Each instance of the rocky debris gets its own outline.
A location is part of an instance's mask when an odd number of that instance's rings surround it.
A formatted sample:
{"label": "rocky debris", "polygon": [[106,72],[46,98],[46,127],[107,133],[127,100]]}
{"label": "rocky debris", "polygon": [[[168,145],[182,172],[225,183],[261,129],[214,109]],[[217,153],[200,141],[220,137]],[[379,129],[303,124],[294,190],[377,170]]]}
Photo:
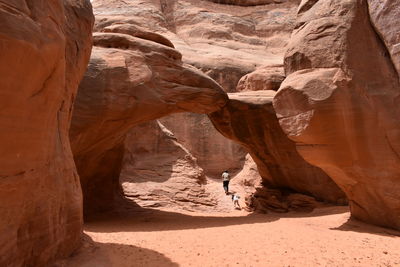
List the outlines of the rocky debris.
{"label": "rocky debris", "polygon": [[242,77],[238,83],[236,91],[237,90],[238,92],[243,91],[251,91],[266,90],[270,90],[277,91],[285,78],[284,70],[282,66],[268,66],[266,67],[262,67]]}
{"label": "rocky debris", "polygon": [[262,213],[268,213],[268,211],[283,213],[293,211],[310,212],[320,205],[313,197],[301,194],[295,193],[284,192],[280,190],[269,189],[266,187],[258,187],[253,194],[247,195],[245,201],[246,206],[248,211],[254,211]]}
{"label": "rocky debris", "polygon": [[33,0],[29,1],[0,1],[0,52],[1,56],[0,67],[1,72],[0,147],[0,266],[45,266],[55,258],[67,256],[78,246],[82,230],[82,196],[79,181],[73,161],[68,136],[72,105],[78,84],[86,68],[91,48],[91,31],[94,19],[89,1],[79,0],[62,0],[46,1]]}
{"label": "rocky debris", "polygon": [[119,190],[119,175],[121,171],[125,137],[131,128],[143,122],[150,121],[169,114],[179,112],[185,112],[210,113],[224,106],[227,100],[226,93],[211,79],[199,71],[181,61],[181,54],[171,47],[153,41],[153,37],[149,40],[136,37],[130,34],[111,32],[96,32],[94,36],[94,46],[87,72],[80,86],[75,105],[70,133],[71,145],[82,186],[84,198],[84,206],[86,213],[112,208],[115,193]]}
{"label": "rocky debris", "polygon": [[201,210],[216,205],[216,201],[205,191],[204,186],[206,182],[204,172],[197,164],[197,160],[160,121],[151,121],[135,127],[129,132],[125,141],[125,150],[120,179],[124,195],[142,207],[175,208],[179,208],[185,210]]}
{"label": "rocky debris", "polygon": [[224,136],[231,139],[245,147],[251,155],[257,165],[258,169],[263,180],[263,184],[271,188],[289,188],[297,192],[313,195],[318,199],[330,202],[343,204],[346,202],[344,194],[334,182],[319,168],[313,166],[306,162],[297,152],[295,143],[289,139],[281,129],[272,104],[273,98],[277,92],[271,91],[253,91],[247,92],[229,94],[229,100],[227,104],[224,108],[209,115],[217,130],[221,132]]}
{"label": "rocky debris", "polygon": [[[400,182],[400,164],[399,157],[400,149],[399,106],[398,102],[400,90],[399,77],[395,67],[398,63],[395,51],[396,43],[394,23],[398,9],[389,9],[396,1],[388,1],[383,4],[379,1],[360,1],[352,0],[344,2],[326,0],[322,1],[303,1],[300,7],[296,25],[285,58],[285,71],[288,76],[275,96],[274,105],[281,126],[289,138],[295,142],[297,150],[307,162],[319,167],[325,171],[346,194],[349,201],[352,216],[361,220],[378,225],[400,229]],[[368,6],[370,7],[371,18],[369,17]]]}

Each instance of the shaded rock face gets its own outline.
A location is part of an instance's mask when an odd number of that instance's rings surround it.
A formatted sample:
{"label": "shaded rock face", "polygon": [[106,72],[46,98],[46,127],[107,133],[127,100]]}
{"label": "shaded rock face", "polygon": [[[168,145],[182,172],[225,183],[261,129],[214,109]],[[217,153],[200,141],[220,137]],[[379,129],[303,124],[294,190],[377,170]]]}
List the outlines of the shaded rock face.
{"label": "shaded rock face", "polygon": [[[312,164],[321,168],[338,184],[348,197],[352,216],[370,223],[400,229],[400,178],[399,157],[400,147],[399,94],[400,90],[398,73],[395,68],[399,63],[396,50],[398,40],[394,32],[398,32],[394,22],[398,8],[393,8],[396,1],[386,1],[385,5],[378,1],[336,1],[325,0],[321,1],[303,1],[299,9],[298,20],[285,59],[285,71],[288,76],[281,86],[274,100],[274,105],[280,124],[285,132],[296,144],[297,149],[304,159]],[[372,26],[368,11],[368,3],[371,11]]]}
{"label": "shaded rock face", "polygon": [[78,177],[73,161],[68,135],[72,104],[78,85],[86,68],[91,48],[91,34],[93,19],[90,2],[82,0],[70,1],[39,1],[1,1],[0,6],[0,52],[1,56],[0,69],[2,76],[0,83],[1,92],[0,125],[0,214],[0,266],[44,266],[53,259],[69,255],[78,245],[82,230],[82,195]]}
{"label": "shaded rock face", "polygon": [[178,113],[159,119],[174,135],[177,139],[178,142],[185,146],[196,159],[198,164],[204,171],[207,176],[220,178],[221,174],[223,170],[230,170],[230,172],[238,172],[243,166],[245,157],[247,153],[240,145],[235,143],[223,136],[216,130],[207,116],[205,115],[190,113]]}
{"label": "shaded rock face", "polygon": [[121,29],[113,29],[108,32],[94,34],[94,46],[88,70],[80,86],[75,105],[70,134],[72,149],[80,178],[84,195],[84,207],[87,212],[110,208],[113,203],[114,192],[118,190],[118,180],[121,169],[124,148],[123,144],[127,133],[133,126],[173,113],[184,111],[202,113],[210,113],[224,106],[227,100],[225,92],[211,79],[192,67],[183,63],[179,52],[161,42],[154,42],[154,40],[164,40],[153,36],[148,40],[134,36],[136,31],[131,34],[121,33]]}
{"label": "shaded rock face", "polygon": [[389,0],[384,2],[376,0],[367,0],[368,4],[371,22],[380,38],[384,43],[399,76],[400,76],[400,36],[399,34],[400,30],[400,26],[398,22],[398,19],[400,15],[400,8],[398,2],[394,0]]}
{"label": "shaded rock face", "polygon": [[259,213],[267,213],[270,211],[281,213],[285,213],[290,211],[294,211],[309,212],[320,205],[313,197],[301,194],[296,193],[284,192],[280,190],[269,189],[265,187],[258,187],[254,193],[250,195],[246,196],[245,202],[248,209],[255,211]]}
{"label": "shaded rock face", "polygon": [[196,159],[175,137],[160,121],[152,121],[140,125],[132,129],[127,136],[125,143],[125,150],[122,171],[121,170],[120,180],[125,197],[132,199],[139,205],[143,207],[179,208],[187,210],[200,210],[205,207],[210,206],[216,206],[216,201],[205,191],[204,184],[206,182],[203,169],[199,167]]}
{"label": "shaded rock face", "polygon": [[209,116],[216,128],[225,136],[243,145],[250,153],[256,164],[263,180],[263,184],[270,188],[290,189],[295,191],[312,195],[319,199],[335,203],[345,203],[345,197],[342,191],[338,187],[322,170],[307,163],[299,154],[296,150],[295,143],[286,137],[285,133],[281,130],[279,123],[272,105],[272,100],[276,92],[272,91],[257,91],[252,92],[228,94],[230,99],[228,103],[222,110],[212,113]]}

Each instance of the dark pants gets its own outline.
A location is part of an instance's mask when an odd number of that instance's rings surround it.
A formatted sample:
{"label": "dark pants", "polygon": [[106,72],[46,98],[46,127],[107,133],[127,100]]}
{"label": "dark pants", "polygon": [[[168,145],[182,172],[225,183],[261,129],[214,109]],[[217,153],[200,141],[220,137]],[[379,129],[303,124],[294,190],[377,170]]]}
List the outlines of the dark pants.
{"label": "dark pants", "polygon": [[225,191],[225,192],[229,192],[229,182],[231,181],[223,181],[223,187]]}

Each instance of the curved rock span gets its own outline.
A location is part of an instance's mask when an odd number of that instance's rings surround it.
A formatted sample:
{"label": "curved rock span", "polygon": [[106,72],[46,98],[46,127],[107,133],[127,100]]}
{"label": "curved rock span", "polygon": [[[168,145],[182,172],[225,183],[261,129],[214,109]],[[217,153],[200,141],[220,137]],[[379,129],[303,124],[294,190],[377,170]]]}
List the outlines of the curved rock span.
{"label": "curved rock span", "polygon": [[[400,31],[400,25],[393,22],[398,19],[398,9],[390,9],[397,1],[386,1],[384,5],[379,1],[344,1],[323,0],[319,1],[303,1],[300,7],[296,26],[285,59],[285,69],[288,76],[281,86],[274,100],[274,105],[280,124],[285,132],[296,144],[297,150],[310,163],[321,168],[343,189],[349,200],[352,215],[361,220],[379,225],[400,229],[400,119],[399,98],[400,92],[399,77],[395,67],[400,65],[397,49],[399,40],[394,33]],[[369,18],[368,6],[372,8]],[[383,27],[387,24],[389,28]]]}
{"label": "curved rock span", "polygon": [[229,103],[221,110],[213,113],[209,115],[215,127],[225,136],[243,145],[250,153],[256,163],[261,176],[263,179],[263,184],[270,188],[276,188],[289,189],[314,196],[318,199],[334,203],[344,204],[346,202],[344,194],[332,180],[322,170],[307,163],[298,153],[294,142],[289,139],[281,129],[272,104],[272,100],[276,93],[275,91],[255,91],[229,94]]}
{"label": "curved rock span", "polygon": [[0,201],[0,266],[44,266],[55,258],[68,256],[79,245],[82,229],[82,196],[79,180],[73,161],[68,135],[72,104],[79,83],[87,66],[91,48],[91,32],[94,20],[89,0],[62,0],[46,1],[33,0],[31,1],[0,1],[0,8],[0,70],[2,77],[0,84],[1,89],[0,106]]}
{"label": "curved rock span", "polygon": [[[105,33],[94,33],[94,46],[88,70],[80,86],[75,105],[70,135],[74,157],[81,180],[84,198],[84,208],[86,212],[105,209],[109,208],[113,203],[114,194],[118,191],[123,153],[123,145],[126,134],[133,126],[173,113],[186,111],[206,114],[217,110],[224,106],[227,100],[226,94],[219,85],[196,69],[181,62],[181,53],[166,44],[163,38],[156,38],[153,34],[149,40],[143,39],[145,35],[137,37],[121,25]],[[125,29],[123,34],[120,29]]]}

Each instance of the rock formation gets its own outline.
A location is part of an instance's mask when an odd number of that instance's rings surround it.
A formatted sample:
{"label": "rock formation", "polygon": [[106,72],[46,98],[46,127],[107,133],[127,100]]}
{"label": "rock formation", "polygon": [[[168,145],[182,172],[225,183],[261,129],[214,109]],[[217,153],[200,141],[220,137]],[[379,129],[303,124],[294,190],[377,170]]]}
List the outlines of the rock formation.
{"label": "rock formation", "polygon": [[86,212],[94,211],[109,208],[113,203],[113,197],[119,186],[118,178],[120,173],[124,149],[123,145],[126,134],[135,125],[161,117],[171,113],[184,112],[210,113],[224,106],[227,100],[227,96],[218,84],[194,68],[182,63],[180,53],[171,47],[165,45],[165,39],[152,34],[148,39],[142,39],[149,35],[136,36],[138,31],[125,28],[125,24],[117,27],[107,28],[107,32],[94,34],[94,46],[88,70],[80,86],[75,105],[70,135],[74,157],[81,180],[84,198],[84,207]]}
{"label": "rock formation", "polygon": [[241,144],[249,151],[257,166],[263,180],[263,184],[270,188],[290,189],[295,191],[312,195],[321,200],[332,202],[345,203],[345,198],[343,193],[329,177],[320,169],[309,164],[297,153],[295,143],[286,137],[285,133],[281,129],[274,110],[272,106],[272,100],[276,92],[272,91],[255,91],[229,94],[229,102],[224,108],[209,115],[210,118],[217,129],[225,136]]}
{"label": "rock formation", "polygon": [[[136,0],[128,2],[112,2],[104,0],[95,0],[93,4],[97,20],[95,27],[97,31],[110,31],[109,28],[117,27],[134,29],[135,33],[143,36],[152,33],[158,33],[170,39],[173,44],[183,55],[183,61],[200,69],[215,80],[228,92],[235,92],[238,81],[246,74],[264,66],[272,66],[272,70],[268,88],[279,88],[277,71],[281,75],[284,47],[290,36],[294,23],[297,1],[284,1],[277,3],[270,1],[261,6],[256,7],[230,6],[194,0],[164,1]],[[209,176],[219,176],[223,169],[238,170],[243,166],[243,160],[246,153],[240,146],[230,140],[223,137],[218,133],[205,115],[183,113],[171,115],[160,120],[197,159],[199,164]],[[254,74],[252,77],[261,77]]]}
{"label": "rock formation", "polygon": [[151,121],[135,127],[129,132],[125,141],[125,148],[124,159],[121,172],[120,179],[124,195],[142,207],[150,207],[177,208],[194,211],[198,211],[210,206],[212,207],[216,206],[216,202],[210,194],[205,191],[204,185],[206,182],[203,169],[197,164],[197,160],[177,139],[160,121]]}
{"label": "rock formation", "polygon": [[[254,7],[250,7],[245,10],[241,7],[233,7],[201,1],[186,0],[182,1],[163,1],[157,2],[148,0],[118,1],[95,0],[93,4],[96,17],[95,31],[102,32],[127,33],[139,38],[151,40],[172,47],[176,47],[183,55],[182,61],[200,69],[220,83],[226,91],[235,91],[237,83],[242,76],[263,65],[282,65],[284,48],[294,24],[296,4],[292,2]],[[221,136],[214,128],[206,115],[190,113],[179,113],[159,120],[169,129],[172,130],[179,142],[185,146],[197,160],[198,164],[204,169],[206,175],[219,176],[222,169],[239,170],[243,165],[246,152],[237,144]],[[153,155],[155,163],[158,155]],[[100,174],[106,170],[99,169]],[[120,170],[118,166],[115,174]],[[156,132],[152,134],[158,136]],[[264,59],[261,63],[260,58]]]}
{"label": "rock formation", "polygon": [[160,34],[169,39],[183,56],[183,61],[200,69],[220,84],[223,88],[229,92],[235,91],[238,81],[246,74],[251,72],[264,65],[269,66],[282,65],[282,59],[286,45],[294,26],[296,11],[299,1],[295,0],[271,1],[260,6],[250,6],[246,7],[240,6],[225,5],[202,0],[163,0],[159,1],[147,0],[116,1],[104,0],[94,0],[93,2],[96,19],[95,31],[103,31],[107,27],[118,24],[126,24],[134,27],[144,32],[151,32]]}
{"label": "rock formation", "polygon": [[174,135],[179,143],[186,147],[197,160],[198,165],[202,168],[207,176],[220,178],[222,171],[228,169],[234,173],[240,170],[244,165],[247,152],[243,147],[222,135],[216,130],[207,116],[205,115],[190,113],[176,113],[160,119],[160,120]]}
{"label": "rock formation", "polygon": [[82,230],[82,195],[78,177],[73,161],[68,135],[72,104],[78,85],[86,68],[91,48],[91,34],[93,19],[90,2],[83,0],[65,0],[43,1],[34,0],[30,1],[0,1],[0,30],[1,78],[0,141],[0,266],[44,266],[55,258],[69,255],[78,245]]}
{"label": "rock formation", "polygon": [[[400,229],[400,175],[399,160],[400,144],[399,95],[400,91],[398,71],[399,64],[398,47],[398,10],[396,1],[360,1],[352,0],[344,1],[323,0],[319,1],[303,1],[300,6],[296,26],[285,59],[286,78],[274,99],[274,106],[279,118],[280,124],[285,132],[296,144],[297,149],[304,159],[312,164],[321,168],[343,189],[349,199],[352,216],[370,223]],[[371,18],[368,11],[369,6]]]}
{"label": "rock formation", "polygon": [[278,67],[270,66],[265,67],[261,67],[250,73],[242,77],[239,81],[237,86],[236,91],[251,91],[266,90],[270,90],[277,91],[285,78],[284,71],[283,67],[279,66]]}

